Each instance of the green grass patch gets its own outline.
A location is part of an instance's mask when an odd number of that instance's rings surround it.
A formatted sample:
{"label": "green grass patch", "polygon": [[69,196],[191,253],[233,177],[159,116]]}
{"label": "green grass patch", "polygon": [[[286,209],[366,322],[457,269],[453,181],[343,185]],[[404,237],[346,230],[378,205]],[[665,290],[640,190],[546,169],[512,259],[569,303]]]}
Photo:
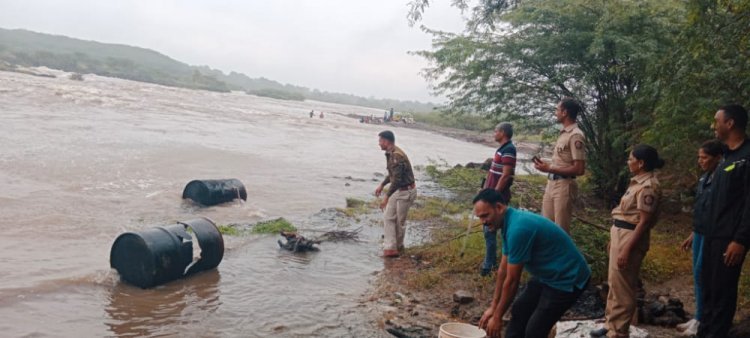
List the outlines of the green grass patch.
{"label": "green grass patch", "polygon": [[346,208],[336,208],[336,210],[344,214],[348,217],[352,218],[356,218],[360,215],[368,213],[378,208],[379,204],[382,200],[380,199],[375,199],[368,201],[361,200],[354,198],[346,198]]}
{"label": "green grass patch", "polygon": [[221,234],[224,235],[233,236],[237,236],[241,235],[243,231],[236,227],[229,225],[218,225],[218,229]]}
{"label": "green grass patch", "polygon": [[[459,217],[451,218],[452,222],[444,222],[444,219],[438,219],[439,222],[443,222],[443,226],[435,229],[432,233],[432,242],[420,246],[414,247],[410,250],[426,259],[432,261],[435,266],[443,266],[451,271],[462,272],[477,270],[476,269],[484,256],[484,239],[482,231],[482,226],[479,220],[475,218],[470,218],[469,212],[465,212]],[[467,227],[471,225],[469,229],[467,234]]]}
{"label": "green grass patch", "polygon": [[546,176],[538,175],[518,175],[514,177],[514,182],[511,188],[511,198],[510,205],[514,207],[523,208],[535,212],[541,212],[541,204],[547,180]]}
{"label": "green grass patch", "polygon": [[418,290],[427,290],[432,289],[440,285],[442,278],[442,273],[436,269],[425,269],[411,275],[405,280],[405,284],[411,288]]}
{"label": "green grass patch", "polygon": [[439,163],[433,162],[425,167],[425,173],[434,181],[457,195],[459,199],[466,199],[470,200],[481,188],[482,180],[486,177],[487,172],[477,168],[455,167],[451,167],[444,161]]}
{"label": "green grass patch", "polygon": [[346,198],[346,208],[359,208],[365,206],[366,202],[362,200],[354,198]]}
{"label": "green grass patch", "polygon": [[535,187],[539,188],[543,191],[546,185],[548,180],[547,176],[543,175],[518,175],[514,177],[514,183],[523,183],[535,186]]}
{"label": "green grass patch", "polygon": [[679,246],[685,238],[668,233],[664,233],[652,230],[649,250],[644,260],[641,270],[642,277],[646,280],[659,283],[667,280],[676,275],[691,274],[692,270],[692,253],[682,251]]}
{"label": "green grass patch", "polygon": [[464,249],[464,237],[456,238],[459,234],[465,234],[466,228],[455,226],[449,228],[438,230],[433,234],[434,243],[407,249],[408,254],[420,256],[423,261],[429,262],[429,267],[417,270],[406,278],[405,284],[422,289],[428,289],[440,286],[444,281],[441,276],[448,274],[478,274],[479,268],[484,256],[484,238],[480,228],[474,228],[470,234],[465,238],[465,251]]}
{"label": "green grass patch", "polygon": [[252,233],[259,234],[266,234],[277,233],[281,231],[295,231],[298,229],[284,218],[277,218],[277,219],[260,222],[255,224],[255,225],[252,229]]}
{"label": "green grass patch", "polygon": [[597,282],[607,281],[608,267],[608,253],[607,248],[610,238],[609,233],[598,228],[577,221],[573,221],[571,234],[575,244],[581,251],[592,271],[592,281]]}
{"label": "green grass patch", "polygon": [[746,259],[743,265],[743,272],[740,277],[739,285],[738,290],[738,305],[741,309],[746,310],[750,309],[750,274],[744,273],[750,269],[750,260]]}
{"label": "green grass patch", "polygon": [[426,221],[424,220],[439,219],[448,216],[466,212],[471,210],[471,205],[465,202],[459,201],[448,200],[435,197],[428,197],[418,196],[408,215],[408,220]]}

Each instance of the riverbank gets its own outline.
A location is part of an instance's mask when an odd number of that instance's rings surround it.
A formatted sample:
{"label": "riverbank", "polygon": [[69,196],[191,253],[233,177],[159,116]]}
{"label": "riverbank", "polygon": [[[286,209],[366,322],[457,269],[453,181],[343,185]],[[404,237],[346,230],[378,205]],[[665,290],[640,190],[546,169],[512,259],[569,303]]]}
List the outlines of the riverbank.
{"label": "riverbank", "polygon": [[[475,181],[471,176],[482,177],[482,170],[467,168],[429,168],[425,171],[438,183],[451,191],[450,197],[420,197],[410,212],[408,226],[429,229],[429,236],[424,243],[408,247],[405,254],[398,258],[385,260],[383,269],[376,277],[372,291],[361,301],[377,315],[379,327],[398,337],[436,337],[440,324],[453,321],[477,324],[482,313],[490,303],[495,281],[495,276],[481,277],[478,271],[484,252],[484,244],[479,223],[475,220],[467,233],[467,225],[472,221],[470,200],[472,189],[461,189],[461,181]],[[690,232],[690,218],[688,214],[664,212],[652,233],[651,248],[644,262],[641,275],[644,285],[642,299],[646,301],[662,298],[680,301],[687,318],[692,317],[695,302],[692,288],[691,253],[680,251],[679,244]],[[582,192],[573,226],[572,236],[591,266],[593,273],[590,294],[585,304],[579,304],[577,309],[566,314],[567,319],[601,318],[603,314],[606,275],[609,210],[593,196],[587,195],[585,178],[580,182]],[[530,175],[515,178],[513,206],[539,212],[545,181],[543,177]],[[674,337],[679,333],[673,328],[678,320],[673,319],[666,325],[653,325],[641,323],[636,326],[648,331],[650,337]],[[749,312],[747,301],[747,281],[743,277],[737,320],[746,317]]]}
{"label": "riverbank", "polygon": [[[446,127],[420,122],[407,123],[401,122],[381,122],[375,124],[383,126],[384,129],[393,128],[407,128],[425,131],[452,138],[463,141],[485,145],[493,148],[499,146],[494,139],[494,135],[492,131],[478,131],[455,128]],[[513,140],[518,152],[524,154],[537,154],[545,150],[541,142],[531,140],[538,137],[528,137],[518,136]],[[359,120],[361,116],[357,114],[350,114],[334,113],[340,115]]]}

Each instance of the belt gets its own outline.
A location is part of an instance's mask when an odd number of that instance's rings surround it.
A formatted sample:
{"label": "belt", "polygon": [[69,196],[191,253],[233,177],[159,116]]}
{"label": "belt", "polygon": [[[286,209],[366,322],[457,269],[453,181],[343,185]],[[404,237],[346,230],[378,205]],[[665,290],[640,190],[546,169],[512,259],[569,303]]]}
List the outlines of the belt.
{"label": "belt", "polygon": [[413,183],[409,185],[404,187],[399,188],[400,191],[406,191],[411,190],[415,188],[415,183]]}
{"label": "belt", "polygon": [[576,176],[567,176],[555,174],[550,173],[548,174],[548,178],[549,180],[568,179],[576,179]]}
{"label": "belt", "polygon": [[614,226],[620,228],[629,230],[633,230],[636,228],[636,224],[629,223],[621,220],[615,219],[614,220]]}

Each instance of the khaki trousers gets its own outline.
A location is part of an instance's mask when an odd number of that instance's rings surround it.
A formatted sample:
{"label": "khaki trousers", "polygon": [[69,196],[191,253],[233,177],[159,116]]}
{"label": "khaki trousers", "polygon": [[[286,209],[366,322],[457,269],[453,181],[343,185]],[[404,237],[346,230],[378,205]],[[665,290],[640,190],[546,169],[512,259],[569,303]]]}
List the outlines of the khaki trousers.
{"label": "khaki trousers", "polygon": [[403,247],[405,232],[405,223],[408,211],[416,198],[416,189],[402,190],[397,191],[390,196],[384,212],[384,250],[397,250]]}
{"label": "khaki trousers", "polygon": [[610,243],[608,277],[609,289],[605,312],[606,322],[605,326],[608,330],[608,337],[629,337],[629,329],[631,321],[636,313],[637,303],[636,297],[640,268],[649,247],[649,232],[644,233],[642,237],[631,251],[627,266],[621,270],[617,265],[617,259],[621,250],[631,239],[634,231],[612,226],[610,231],[611,239]]}
{"label": "khaki trousers", "polygon": [[569,233],[574,202],[577,196],[577,182],[573,179],[558,179],[556,180],[548,180],[543,198],[542,215],[560,226],[564,230]]}

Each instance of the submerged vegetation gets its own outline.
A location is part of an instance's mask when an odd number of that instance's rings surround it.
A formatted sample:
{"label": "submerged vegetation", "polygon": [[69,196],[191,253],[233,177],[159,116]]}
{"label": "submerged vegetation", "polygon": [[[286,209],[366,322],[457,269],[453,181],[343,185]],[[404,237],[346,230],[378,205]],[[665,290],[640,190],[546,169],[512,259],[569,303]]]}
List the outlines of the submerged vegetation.
{"label": "submerged vegetation", "polygon": [[248,232],[245,230],[243,230],[236,226],[230,225],[219,225],[217,226],[219,231],[222,235],[232,236],[236,236],[243,235],[241,234]]}
{"label": "submerged vegetation", "polygon": [[263,221],[253,224],[228,224],[218,225],[219,232],[224,235],[231,236],[240,236],[252,234],[276,234],[282,231],[296,231],[297,229],[294,225],[282,217],[274,219]]}
{"label": "submerged vegetation", "polygon": [[285,219],[281,217],[276,219],[260,222],[255,224],[252,229],[252,232],[256,234],[269,234],[278,233],[281,231],[296,231],[297,229],[294,225]]}

